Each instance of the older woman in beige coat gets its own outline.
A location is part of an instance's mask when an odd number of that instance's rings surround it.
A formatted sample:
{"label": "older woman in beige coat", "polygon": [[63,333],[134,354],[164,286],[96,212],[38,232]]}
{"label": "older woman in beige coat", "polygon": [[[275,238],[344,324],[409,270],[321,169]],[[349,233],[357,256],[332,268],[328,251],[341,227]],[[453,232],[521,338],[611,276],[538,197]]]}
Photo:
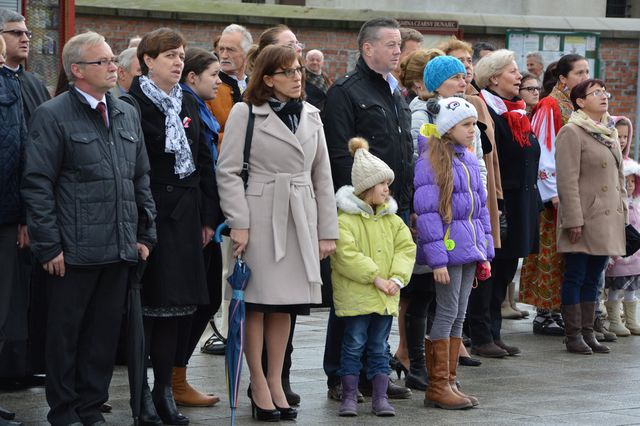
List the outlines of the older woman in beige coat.
{"label": "older woman in beige coat", "polygon": [[556,169],[559,200],[558,217],[558,252],[565,254],[566,267],[562,287],[562,313],[565,322],[566,346],[568,351],[585,354],[609,352],[609,348],[598,343],[594,336],[593,327],[599,282],[609,256],[625,255],[625,232],[626,212],[622,158],[613,121],[607,113],[609,94],[601,80],[588,79],[572,88],[570,97],[575,109],[566,125],[561,129],[556,138]]}
{"label": "older woman in beige coat", "polygon": [[[317,108],[302,101],[303,69],[294,50],[287,47],[268,46],[258,55],[251,81],[244,95],[247,102],[235,105],[227,122],[224,147],[221,151],[217,170],[218,184],[222,207],[230,227],[235,257],[242,253],[253,272],[245,293],[247,305],[247,323],[245,353],[251,376],[252,416],[260,420],[294,419],[298,413],[288,405],[281,383],[281,374],[290,325],[290,314],[308,314],[310,304],[321,303],[321,282],[319,262],[335,250],[335,241],[338,237],[337,214],[329,163],[322,125]],[[249,164],[249,176],[246,191],[241,176],[245,135],[250,112],[248,102],[255,117]],[[268,372],[265,378],[261,363],[263,336],[267,346]]]}

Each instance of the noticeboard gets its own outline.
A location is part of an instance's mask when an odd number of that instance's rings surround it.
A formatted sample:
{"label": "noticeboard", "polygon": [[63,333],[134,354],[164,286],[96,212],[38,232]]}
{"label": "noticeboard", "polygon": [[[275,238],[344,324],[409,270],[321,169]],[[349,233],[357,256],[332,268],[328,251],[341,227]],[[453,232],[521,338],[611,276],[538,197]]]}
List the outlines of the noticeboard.
{"label": "noticeboard", "polygon": [[534,31],[508,30],[506,34],[506,48],[515,52],[516,60],[521,71],[526,69],[526,55],[531,52],[539,52],[543,57],[545,69],[551,63],[558,60],[565,54],[576,53],[585,57],[589,63],[590,73],[593,77],[598,78],[600,73],[599,64],[599,48],[600,38],[599,33],[591,32],[556,32]]}

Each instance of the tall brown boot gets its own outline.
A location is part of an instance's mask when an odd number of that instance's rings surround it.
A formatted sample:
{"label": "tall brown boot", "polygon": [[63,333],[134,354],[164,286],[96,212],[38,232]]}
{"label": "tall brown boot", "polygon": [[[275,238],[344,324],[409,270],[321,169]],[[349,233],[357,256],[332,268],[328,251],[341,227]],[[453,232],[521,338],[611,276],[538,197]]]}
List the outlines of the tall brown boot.
{"label": "tall brown boot", "polygon": [[214,395],[208,395],[198,391],[189,384],[186,379],[186,367],[174,367],[172,371],[172,390],[174,399],[177,405],[195,407],[205,407],[212,406],[219,402],[220,398]]}
{"label": "tall brown boot", "polygon": [[561,308],[565,326],[565,343],[566,347],[569,352],[590,355],[594,352],[592,350],[585,342],[581,333],[582,329],[581,306],[579,303],[574,305],[562,305]]}
{"label": "tall brown boot", "polygon": [[594,334],[595,309],[596,309],[597,302],[581,302],[580,306],[581,306],[582,335],[585,343],[591,348],[594,353],[610,353],[610,348],[598,342]]}
{"label": "tall brown boot", "polygon": [[442,339],[433,341],[425,339],[427,358],[427,369],[429,377],[429,381],[425,395],[424,406],[434,406],[445,409],[467,409],[473,406],[470,400],[454,393],[449,383],[449,351],[450,343],[449,339]]}
{"label": "tall brown boot", "polygon": [[458,360],[460,350],[460,346],[462,343],[462,339],[459,337],[450,337],[449,362],[449,383],[453,392],[462,397],[467,399],[471,402],[474,407],[479,405],[479,401],[475,396],[467,395],[460,391],[457,386],[456,383]]}

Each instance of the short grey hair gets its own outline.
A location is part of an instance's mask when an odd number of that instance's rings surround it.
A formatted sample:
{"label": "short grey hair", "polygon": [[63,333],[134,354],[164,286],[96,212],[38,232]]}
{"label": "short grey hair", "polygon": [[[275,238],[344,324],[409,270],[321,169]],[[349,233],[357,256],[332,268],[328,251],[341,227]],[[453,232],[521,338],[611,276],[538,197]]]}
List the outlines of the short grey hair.
{"label": "short grey hair", "polygon": [[84,52],[87,47],[94,46],[105,42],[105,38],[101,35],[94,32],[87,32],[80,34],[73,37],[65,44],[62,53],[62,57],[63,67],[70,83],[76,80],[76,78],[73,74],[71,68],[72,64],[83,61]]}
{"label": "short grey hair", "polygon": [[309,56],[315,54],[319,54],[324,60],[324,56],[323,52],[317,49],[312,49],[307,52],[305,56],[305,60],[308,60]]}
{"label": "short grey hair", "polygon": [[361,54],[362,52],[363,44],[373,42],[378,40],[379,30],[383,28],[395,29],[399,30],[400,26],[397,20],[390,18],[380,17],[382,18],[374,18],[364,23],[359,32],[357,39],[358,48]]}
{"label": "short grey hair", "polygon": [[539,64],[544,65],[544,61],[542,56],[540,52],[528,52],[525,59],[534,58]]}
{"label": "short grey hair", "polygon": [[131,66],[134,58],[137,59],[137,47],[132,47],[124,50],[118,55],[118,66],[130,73],[131,70]]}
{"label": "short grey hair", "polygon": [[251,33],[243,26],[236,24],[229,24],[222,32],[222,34],[227,34],[231,33],[238,32],[242,34],[242,39],[241,46],[245,54],[248,53],[253,43],[253,39]]}
{"label": "short grey hair", "polygon": [[0,8],[0,29],[2,29],[6,23],[19,22],[24,22],[26,17],[10,9]]}
{"label": "short grey hair", "polygon": [[491,78],[499,74],[507,66],[511,64],[515,61],[515,57],[514,52],[506,49],[501,49],[495,51],[479,60],[474,69],[475,81],[480,88],[483,89],[489,86]]}

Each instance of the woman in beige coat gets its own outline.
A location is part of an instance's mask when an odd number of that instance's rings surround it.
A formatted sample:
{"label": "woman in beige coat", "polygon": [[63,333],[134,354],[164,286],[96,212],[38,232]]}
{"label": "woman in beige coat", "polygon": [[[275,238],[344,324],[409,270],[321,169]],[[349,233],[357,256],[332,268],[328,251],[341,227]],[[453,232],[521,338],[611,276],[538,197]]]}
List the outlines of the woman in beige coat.
{"label": "woman in beige coat", "polygon": [[[338,237],[337,214],[329,163],[322,125],[317,108],[302,101],[304,81],[299,57],[292,48],[268,45],[258,56],[250,83],[244,95],[247,102],[234,105],[227,122],[224,147],[221,151],[217,170],[218,184],[222,208],[231,229],[234,257],[242,254],[253,272],[245,293],[247,308],[245,353],[251,376],[252,415],[260,420],[294,419],[298,413],[288,405],[281,383],[281,374],[290,325],[290,314],[309,314],[309,305],[321,302],[321,282],[319,262],[335,250],[335,241]],[[246,191],[241,177],[245,136],[249,113],[248,102],[255,117],[249,165],[249,178]],[[266,343],[268,356],[268,374],[265,378],[261,362],[263,339]]]}
{"label": "woman in beige coat", "polygon": [[565,322],[566,346],[569,352],[588,354],[595,352],[608,353],[610,348],[598,343],[594,336],[593,328],[599,281],[609,256],[620,256],[625,254],[625,232],[626,212],[622,158],[614,123],[607,111],[609,95],[602,80],[588,79],[572,88],[570,97],[575,109],[566,125],[559,132],[556,139],[556,172],[559,201],[558,216],[558,252],[565,254],[566,265],[562,287],[562,314]]}

